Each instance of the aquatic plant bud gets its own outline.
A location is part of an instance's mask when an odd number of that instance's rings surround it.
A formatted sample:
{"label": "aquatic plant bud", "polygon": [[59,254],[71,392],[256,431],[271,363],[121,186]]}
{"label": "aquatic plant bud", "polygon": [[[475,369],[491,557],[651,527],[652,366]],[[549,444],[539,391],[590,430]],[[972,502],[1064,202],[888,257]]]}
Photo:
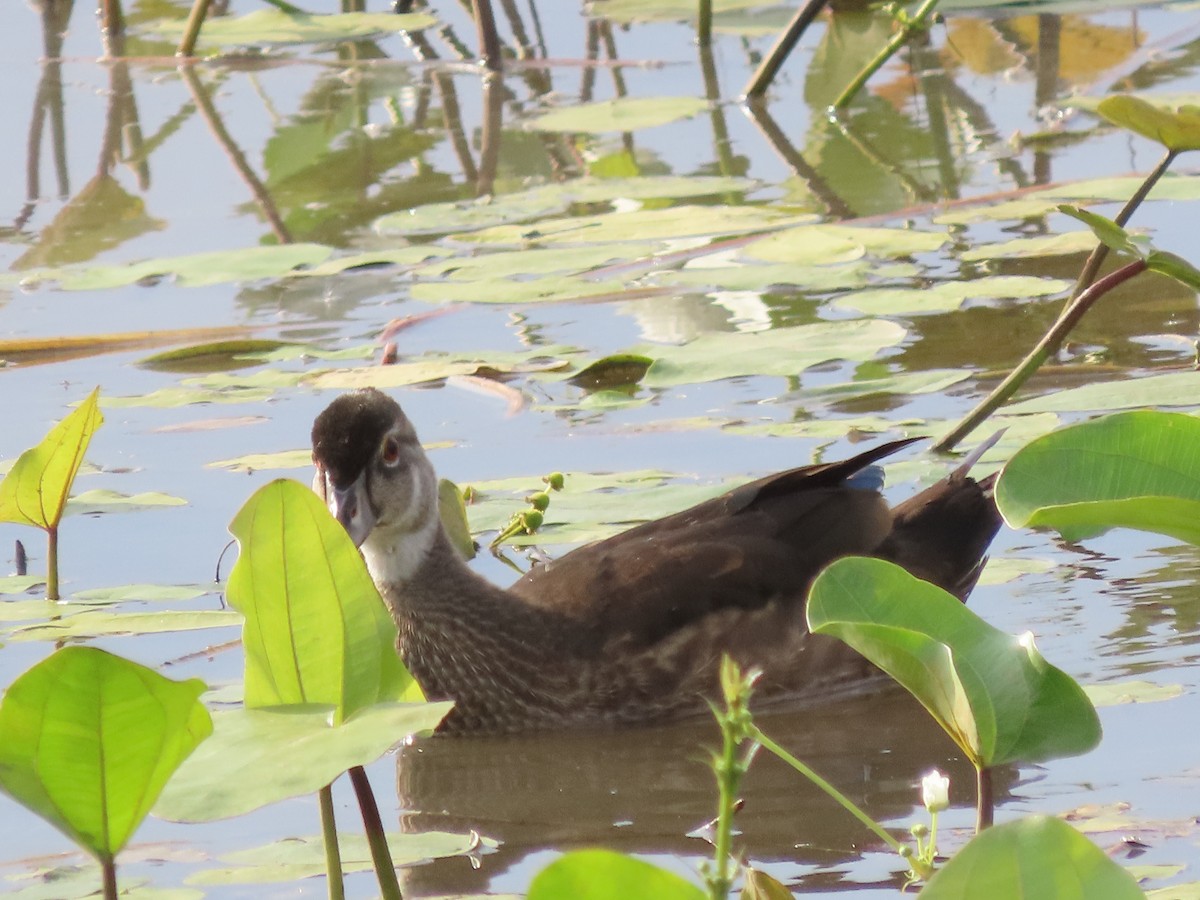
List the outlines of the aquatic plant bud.
{"label": "aquatic plant bud", "polygon": [[935,769],[929,772],[922,780],[922,801],[927,810],[932,814],[946,809],[949,805],[948,798],[949,778]]}

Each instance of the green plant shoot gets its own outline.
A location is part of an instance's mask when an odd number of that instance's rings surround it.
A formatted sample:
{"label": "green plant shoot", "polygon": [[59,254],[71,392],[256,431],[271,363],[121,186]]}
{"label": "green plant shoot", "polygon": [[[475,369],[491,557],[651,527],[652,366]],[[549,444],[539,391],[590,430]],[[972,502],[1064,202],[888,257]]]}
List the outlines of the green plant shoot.
{"label": "green plant shoot", "polygon": [[23,452],[0,484],[0,520],[42,528],[47,534],[47,599],[56,601],[60,598],[58,570],[58,529],[71,487],[82,463],[92,436],[104,420],[98,406],[98,387],[76,409],[51,429],[38,445]]}

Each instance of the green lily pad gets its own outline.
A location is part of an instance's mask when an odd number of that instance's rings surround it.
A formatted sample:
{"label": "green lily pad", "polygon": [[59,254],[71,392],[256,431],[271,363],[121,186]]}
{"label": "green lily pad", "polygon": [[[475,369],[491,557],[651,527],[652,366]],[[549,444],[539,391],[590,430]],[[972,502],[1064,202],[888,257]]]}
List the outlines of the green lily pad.
{"label": "green lily pad", "polygon": [[1086,837],[1061,820],[1043,816],[1032,816],[986,829],[975,837],[932,877],[920,894],[928,900],[989,900],[1022,897],[1053,897],[1057,900],[1143,900],[1144,896],[1134,879]]}
{"label": "green lily pad", "polygon": [[1060,412],[1104,411],[1153,407],[1195,406],[1200,395],[1200,372],[1190,370],[1150,376],[1087,384],[1080,387],[1058,391],[1012,404],[1004,409],[1009,415],[1022,415],[1032,413]]}
{"label": "green lily pad", "polygon": [[24,575],[20,576],[12,575],[0,577],[0,595],[23,594],[40,585],[44,585],[46,580],[45,576],[33,575],[34,576]]}
{"label": "green lily pad", "polygon": [[1016,527],[1053,526],[1070,539],[1091,535],[1110,527],[1123,526],[1157,532],[1200,545],[1200,419],[1185,414],[1150,411],[1138,411],[1117,414],[1070,426],[1033,441],[1015,455],[1005,468],[996,487],[996,501],[1007,522]]}
{"label": "green lily pad", "polygon": [[884,320],[875,319],[816,323],[761,332],[706,334],[681,347],[641,348],[635,351],[655,358],[642,383],[646,386],[658,388],[700,383],[747,375],[795,376],[811,366],[834,360],[866,361],[873,358],[881,351],[899,344],[908,333],[900,325]]}
{"label": "green lily pad", "polygon": [[979,245],[961,253],[960,257],[963,262],[977,262],[995,259],[1036,258],[1089,253],[1095,247],[1095,237],[1085,232],[1073,231],[1052,235],[1017,238],[1009,241]]}
{"label": "green lily pad", "polygon": [[689,118],[706,110],[710,104],[705,98],[693,96],[679,97],[625,97],[554,108],[524,120],[522,126],[531,131],[600,134],[610,132],[631,132],[656,127]]}
{"label": "green lily pad", "polygon": [[281,277],[300,267],[318,265],[334,251],[329,247],[312,244],[289,244],[276,246],[253,247],[158,259],[116,266],[82,266],[37,269],[22,273],[22,283],[28,286],[43,282],[55,282],[60,290],[104,290],[141,283],[149,283],[172,276],[180,286],[200,286],[231,282],[242,282]]}
{"label": "green lily pad", "polygon": [[[313,15],[286,12],[273,8],[260,10],[238,17],[209,17],[204,23],[199,40],[200,46],[261,45],[346,41],[396,33],[400,31],[416,31],[436,26],[439,20],[422,12],[405,14],[352,12],[348,13]],[[163,35],[182,35],[183,21],[158,20],[152,30]]]}
{"label": "green lily pad", "polygon": [[266,453],[256,453],[216,461],[206,464],[206,468],[218,468],[241,472],[302,468],[312,465],[312,449],[299,449]]}
{"label": "green lily pad", "polygon": [[161,388],[142,395],[122,397],[105,397],[101,405],[107,408],[147,407],[162,408],[173,408],[203,404],[218,404],[261,403],[271,398],[274,394],[274,390],[267,388],[237,389],[201,389],[178,387]]}
{"label": "green lily pad", "polygon": [[[731,205],[709,206],[682,205],[659,209],[648,209],[546,220],[535,226],[506,225],[451,236],[456,240],[479,244],[497,244],[557,246],[628,242],[667,241],[688,237],[746,234],[757,231],[768,231],[811,220],[764,207]],[[654,252],[653,246],[639,249],[640,256]]]}
{"label": "green lily pad", "polygon": [[896,228],[874,228],[819,223],[790,228],[756,241],[745,248],[743,255],[749,258],[772,262],[811,265],[848,262],[860,259],[867,255],[891,258],[936,251],[944,245],[949,237],[944,233],[925,232]]}
{"label": "green lily pad", "polygon": [[[157,634],[236,626],[242,624],[242,618],[238,613],[228,610],[195,610],[189,611],[167,610],[159,612],[115,613],[106,609],[85,609],[80,612],[47,622],[14,628],[8,631],[9,641],[27,641],[34,640],[59,641],[102,636]],[[70,604],[52,609],[59,612],[69,609]]]}
{"label": "green lily pad", "polygon": [[56,827],[99,859],[111,859],[124,846],[149,811],[172,773],[213,730],[209,714],[197,699],[205,688],[198,679],[174,682],[149,669],[95,648],[69,647],[58,651],[23,674],[9,687],[0,706],[0,789]]}
{"label": "green lily pad", "polygon": [[86,590],[73,593],[70,598],[71,603],[110,604],[131,601],[182,601],[194,599],[213,593],[217,590],[217,586],[149,584],[141,583]]}
{"label": "green lily pad", "polygon": [[1033,762],[1085,753],[1098,743],[1101,731],[1096,712],[1080,687],[1067,675],[1044,660],[1028,634],[1019,639],[995,629],[946,592],[916,578],[897,565],[882,560],[852,557],[838,560],[820,574],[813,586],[806,613],[811,631],[840,638],[898,681],[920,701],[978,768],[1010,762]]}
{"label": "green lily pad", "polygon": [[[221,855],[221,862],[232,864],[225,868],[204,870],[188,877],[187,883],[199,885],[260,884],[297,880],[327,874],[324,843],[320,836],[288,838],[268,845]],[[442,832],[426,832],[418,834],[388,834],[387,841],[391,857],[396,866],[412,865],[436,859],[473,854],[493,850],[495,842],[474,834],[457,834]],[[373,864],[365,834],[339,834],[338,841],[342,872],[347,873],[371,871]]]}
{"label": "green lily pad", "polygon": [[916,315],[942,313],[958,310],[966,301],[980,299],[1021,299],[1050,296],[1067,291],[1072,287],[1072,282],[1062,280],[1027,276],[993,276],[965,281],[951,281],[915,288],[885,288],[861,291],[836,298],[831,305],[838,310],[852,310],[871,315]]}
{"label": "green lily pad", "polygon": [[1137,703],[1152,703],[1175,699],[1186,693],[1182,684],[1159,684],[1143,680],[1128,681],[1088,685],[1084,685],[1084,689],[1092,703],[1098,708]]}
{"label": "green lily pad", "polygon": [[92,489],[70,497],[66,510],[68,514],[89,514],[169,507],[185,506],[189,503],[184,499],[160,492],[143,492],[132,495],[106,489]]}

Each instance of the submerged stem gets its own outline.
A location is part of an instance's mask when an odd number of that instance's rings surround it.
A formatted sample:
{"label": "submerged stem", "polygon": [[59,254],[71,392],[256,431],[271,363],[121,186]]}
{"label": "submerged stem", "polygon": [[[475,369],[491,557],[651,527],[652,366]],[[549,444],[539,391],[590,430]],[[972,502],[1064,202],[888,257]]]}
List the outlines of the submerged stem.
{"label": "submerged stem", "polygon": [[808,766],[772,740],[756,726],[751,726],[751,733],[755,740],[786,763],[794,768],[827,794],[877,836],[894,849],[897,853],[901,853],[905,845],[890,834],[864,811]]}
{"label": "submerged stem", "polygon": [[326,865],[327,893],[330,900],[344,900],[345,892],[332,795],[332,785],[326,785],[318,791],[319,806]]}
{"label": "submerged stem", "polygon": [[1107,275],[1083,291],[1068,307],[1035,347],[1010,374],[953,429],[935,443],[931,449],[938,452],[948,451],[979,425],[1008,399],[1032,376],[1045,360],[1058,351],[1069,332],[1076,326],[1082,317],[1098,299],[1125,281],[1147,269],[1147,261],[1138,259]]}
{"label": "submerged stem", "polygon": [[361,810],[367,838],[382,897],[386,900],[402,900],[401,892],[377,805],[364,768],[360,765],[349,768],[349,774]]}

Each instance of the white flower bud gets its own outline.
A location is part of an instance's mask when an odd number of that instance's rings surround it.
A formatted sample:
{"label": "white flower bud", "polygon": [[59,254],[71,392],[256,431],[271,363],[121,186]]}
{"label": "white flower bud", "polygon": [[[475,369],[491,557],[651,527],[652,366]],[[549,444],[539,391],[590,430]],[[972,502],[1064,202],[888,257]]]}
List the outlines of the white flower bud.
{"label": "white flower bud", "polygon": [[949,778],[935,769],[929,772],[922,780],[922,801],[927,810],[931,813],[936,813],[948,808]]}

